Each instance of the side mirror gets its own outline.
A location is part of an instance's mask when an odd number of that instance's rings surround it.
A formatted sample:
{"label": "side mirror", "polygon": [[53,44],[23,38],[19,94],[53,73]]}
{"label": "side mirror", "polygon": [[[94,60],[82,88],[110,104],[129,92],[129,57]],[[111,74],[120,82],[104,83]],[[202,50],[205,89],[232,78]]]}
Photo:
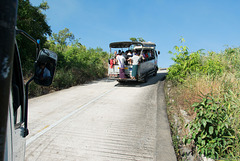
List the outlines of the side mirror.
{"label": "side mirror", "polygon": [[158,55],[160,55],[160,51],[158,51]]}
{"label": "side mirror", "polygon": [[52,83],[54,75],[57,62],[57,54],[47,49],[44,49],[40,50],[38,57],[35,63],[35,67],[34,82],[37,84],[44,86],[50,86]]}

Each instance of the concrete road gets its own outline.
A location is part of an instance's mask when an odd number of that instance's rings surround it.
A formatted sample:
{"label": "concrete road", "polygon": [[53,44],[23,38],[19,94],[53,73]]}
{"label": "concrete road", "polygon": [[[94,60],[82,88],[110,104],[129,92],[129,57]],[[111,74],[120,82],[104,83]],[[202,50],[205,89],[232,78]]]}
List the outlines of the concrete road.
{"label": "concrete road", "polygon": [[30,133],[27,137],[26,148],[26,160],[31,161],[45,161],[60,160],[65,161],[69,160],[90,161],[115,161],[136,160],[143,161],[147,160],[154,161],[175,161],[176,157],[173,149],[167,117],[163,89],[163,78],[165,74],[162,70],[154,77],[150,77],[147,83],[134,83],[120,84],[116,81],[112,81],[105,79],[53,93],[29,100],[29,127]]}

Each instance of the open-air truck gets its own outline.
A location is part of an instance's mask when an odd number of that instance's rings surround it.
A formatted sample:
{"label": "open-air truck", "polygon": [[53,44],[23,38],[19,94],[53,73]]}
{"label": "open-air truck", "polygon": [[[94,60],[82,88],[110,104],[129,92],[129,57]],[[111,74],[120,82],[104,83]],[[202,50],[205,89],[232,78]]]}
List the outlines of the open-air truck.
{"label": "open-air truck", "polygon": [[[52,83],[56,65],[57,61],[57,54],[47,49],[40,50],[39,41],[35,39],[25,32],[16,28],[16,22],[18,2],[17,0],[1,0],[0,3],[0,161],[20,161],[24,160],[25,156],[26,137],[29,133],[28,128],[28,85],[33,79],[35,83],[44,86],[48,86]],[[33,77],[28,80],[26,84],[24,84],[21,64],[20,55],[17,44],[15,36],[16,34],[20,34],[26,37],[36,45],[36,60],[34,64],[35,69]]]}
{"label": "open-air truck", "polygon": [[125,74],[126,78],[124,79],[119,79],[119,67],[120,67],[118,63],[111,65],[109,60],[108,69],[108,75],[109,79],[114,79],[120,82],[132,81],[145,82],[147,81],[147,77],[151,75],[156,76],[158,69],[158,56],[160,53],[160,51],[157,52],[155,48],[156,48],[156,44],[151,42],[131,42],[125,41],[127,42],[116,42],[110,43],[109,48],[110,46],[110,53],[112,53],[112,49],[113,47],[115,51],[118,50],[125,51],[123,50],[131,51],[132,54],[134,50],[135,51],[139,53],[140,53],[140,57],[144,53],[150,52],[152,53],[151,57],[141,61],[139,64],[138,71],[137,70],[138,75],[137,79],[131,79],[132,73],[132,65],[127,63],[125,63]]}

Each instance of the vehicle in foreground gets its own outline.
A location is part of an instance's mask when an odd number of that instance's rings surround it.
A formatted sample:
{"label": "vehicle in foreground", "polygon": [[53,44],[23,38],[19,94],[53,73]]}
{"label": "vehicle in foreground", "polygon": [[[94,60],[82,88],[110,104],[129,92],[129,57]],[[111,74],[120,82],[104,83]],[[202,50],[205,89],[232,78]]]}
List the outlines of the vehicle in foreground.
{"label": "vehicle in foreground", "polygon": [[[1,0],[0,3],[0,101],[1,105],[0,110],[0,160],[11,161],[24,160],[25,156],[26,137],[29,133],[27,124],[28,120],[28,86],[30,82],[34,80],[35,83],[43,86],[47,86],[51,85],[55,71],[55,69],[57,62],[57,54],[47,49],[40,49],[40,40],[36,40],[24,31],[16,28],[17,4],[17,0]],[[17,44],[16,39],[16,34],[20,34],[26,37],[36,45],[36,60],[34,64],[35,68],[33,76],[24,84],[21,64],[20,59],[20,55]]]}
{"label": "vehicle in foreground", "polygon": [[[160,53],[160,51],[157,52],[155,48],[156,48],[156,44],[151,42],[131,42],[126,41],[122,42],[114,42],[109,44],[110,49],[110,53],[112,53],[112,49],[114,49],[115,50],[113,56],[109,59],[108,68],[108,75],[109,79],[114,79],[119,81],[120,82],[132,81],[145,82],[147,81],[147,77],[151,75],[155,76],[157,74],[158,68],[158,56]],[[133,78],[132,73],[133,75],[133,65],[131,60],[134,55],[134,54],[138,54],[140,58],[139,60],[137,72],[137,76]],[[124,63],[124,72],[125,75],[124,79],[120,78],[120,74],[121,62],[119,62],[118,58],[119,54],[125,57],[126,61]]]}

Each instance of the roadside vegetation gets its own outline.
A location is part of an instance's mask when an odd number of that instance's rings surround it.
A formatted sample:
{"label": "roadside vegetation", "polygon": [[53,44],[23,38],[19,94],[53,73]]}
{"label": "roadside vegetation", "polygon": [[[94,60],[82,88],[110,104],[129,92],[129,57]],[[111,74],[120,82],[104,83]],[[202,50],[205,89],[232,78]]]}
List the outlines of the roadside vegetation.
{"label": "roadside vegetation", "polygon": [[95,49],[91,48],[88,49],[83,45],[76,39],[75,39],[73,34],[69,31],[70,30],[66,28],[62,30],[57,34],[53,33],[50,37],[48,41],[44,45],[45,47],[53,51],[58,54],[58,61],[57,68],[54,79],[53,84],[49,87],[42,87],[32,83],[31,86],[30,95],[37,96],[42,94],[47,93],[52,90],[58,90],[85,83],[94,80],[105,77],[107,73],[107,61],[109,56],[107,52],[105,52],[100,48]]}
{"label": "roadside vegetation", "polygon": [[[47,48],[57,53],[58,57],[57,67],[53,83],[50,87],[45,87],[39,86],[34,83],[30,83],[29,92],[30,97],[37,96],[48,93],[52,91],[58,90],[87,82],[96,79],[105,77],[107,73],[107,66],[108,54],[100,48],[95,49],[91,48],[88,49],[83,45],[79,42],[79,39],[75,38],[74,34],[67,28],[59,31],[59,33],[52,33],[51,28],[48,24],[46,19],[46,15],[41,12],[50,8],[46,2],[42,2],[39,6],[32,6],[29,0],[19,0],[18,16],[17,20],[17,24],[18,28],[25,31],[30,34],[33,38],[41,40],[40,44],[42,48]],[[35,45],[27,39],[20,35],[18,35],[17,40],[21,57],[24,79],[27,80],[34,74],[34,62],[36,58]]]}
{"label": "roadside vegetation", "polygon": [[[175,149],[178,160],[197,160],[201,157],[210,158],[216,160],[238,160],[240,155],[240,48],[227,48],[223,51],[219,53],[213,52],[204,53],[202,49],[195,52],[190,53],[188,48],[185,46],[174,46],[175,52],[169,52],[174,55],[173,59],[175,64],[169,68],[167,79],[165,86],[166,97],[168,102],[168,113],[172,131],[172,136]],[[183,44],[185,39],[180,39]]]}

